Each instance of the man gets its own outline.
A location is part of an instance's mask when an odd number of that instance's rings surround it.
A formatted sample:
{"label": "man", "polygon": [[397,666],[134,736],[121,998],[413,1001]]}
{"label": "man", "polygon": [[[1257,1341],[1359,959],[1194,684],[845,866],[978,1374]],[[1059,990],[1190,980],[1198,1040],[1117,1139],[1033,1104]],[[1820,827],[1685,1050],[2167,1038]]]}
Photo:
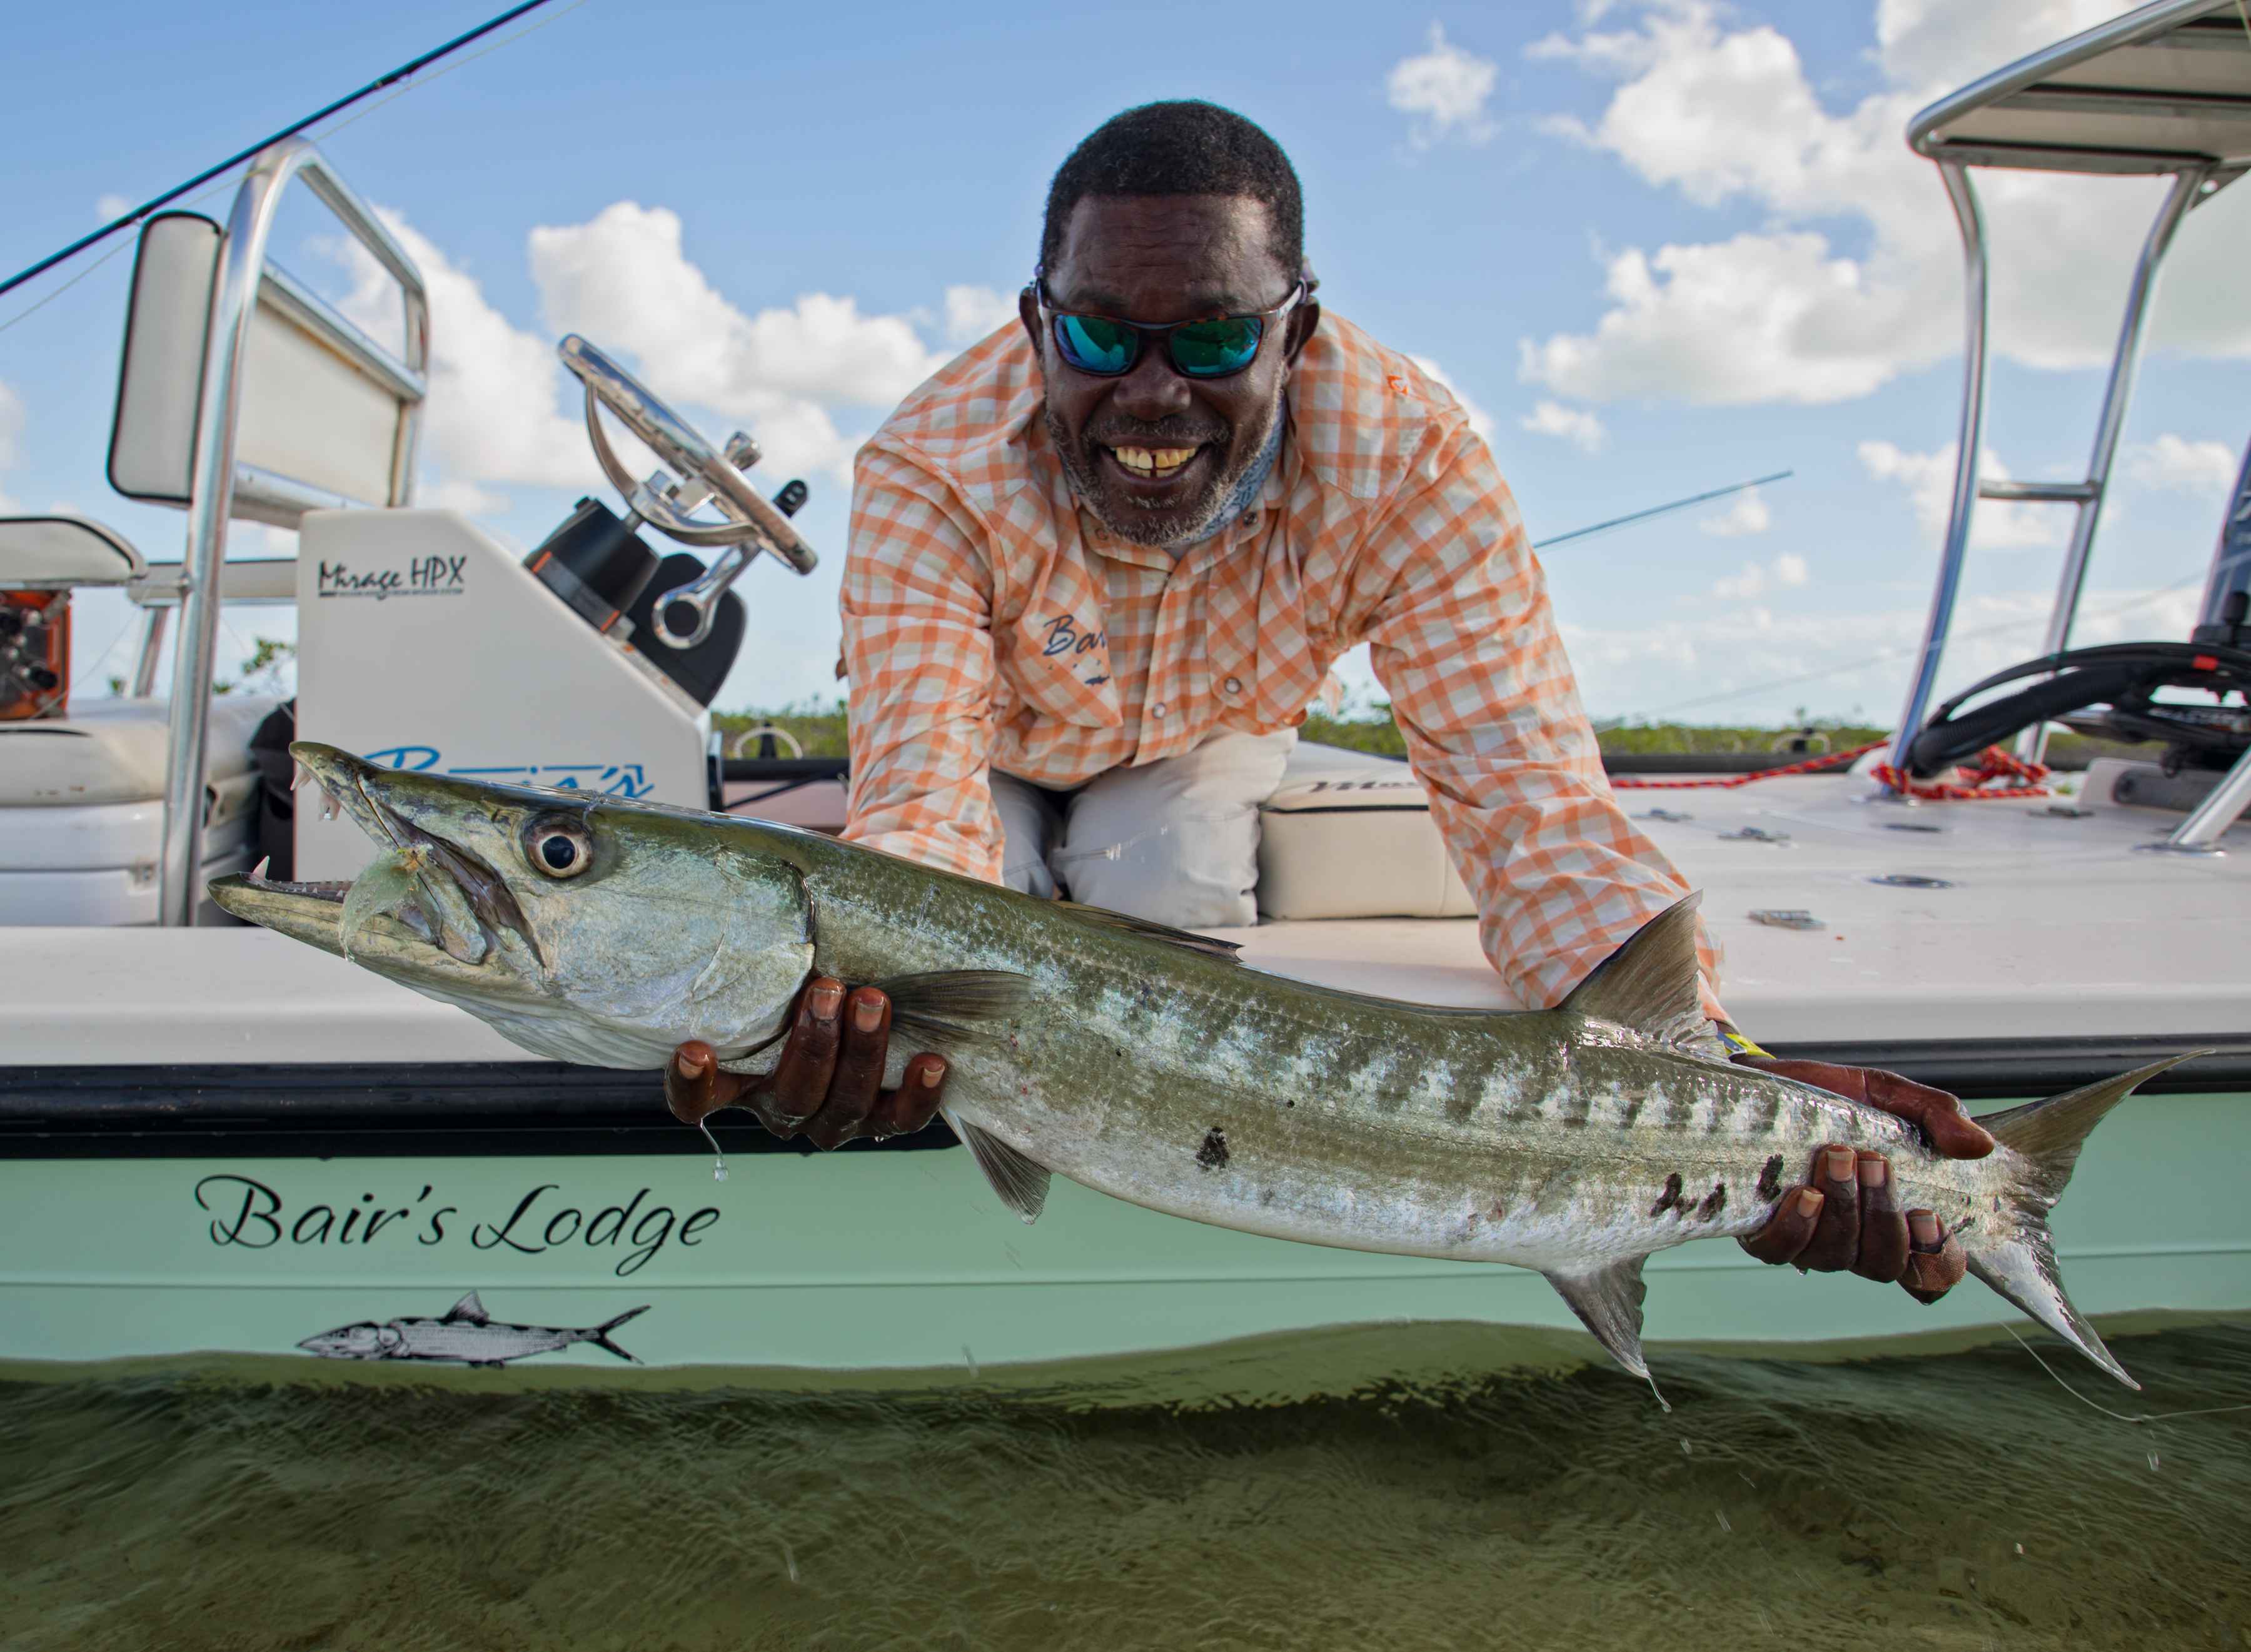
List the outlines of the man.
{"label": "man", "polygon": [[[1457,402],[1410,362],[1319,309],[1304,262],[1299,185],[1284,153],[1260,128],[1212,104],[1173,101],[1126,111],[1089,135],[1056,173],[1049,195],[1039,266],[1018,318],[913,392],[859,456],[842,606],[853,756],[849,839],[952,871],[1190,928],[1254,922],[1257,808],[1277,788],[1297,726],[1339,655],[1365,640],[1455,861],[1478,904],[1483,947],[1521,1003],[1551,1005],[1687,889],[1679,877],[1610,795],[1513,499]],[[810,985],[777,1073],[750,1083],[716,1072],[706,1046],[684,1045],[667,1087],[683,1118],[735,1104],[823,1148],[927,1125],[943,1093],[943,1059],[918,1054],[896,1092],[881,1090],[890,1017],[883,994],[823,979]],[[1839,1146],[1817,1153],[1808,1182],[1745,1246],[1763,1260],[1862,1273],[1933,1300],[1963,1276],[1963,1252],[1928,1211],[1897,1211],[1884,1158]],[[1950,1097],[1887,1073],[1770,1059],[1738,1038],[1745,1059],[1917,1121],[1941,1150],[1976,1157],[1992,1145]],[[1706,1010],[1728,1029],[1704,952]]]}

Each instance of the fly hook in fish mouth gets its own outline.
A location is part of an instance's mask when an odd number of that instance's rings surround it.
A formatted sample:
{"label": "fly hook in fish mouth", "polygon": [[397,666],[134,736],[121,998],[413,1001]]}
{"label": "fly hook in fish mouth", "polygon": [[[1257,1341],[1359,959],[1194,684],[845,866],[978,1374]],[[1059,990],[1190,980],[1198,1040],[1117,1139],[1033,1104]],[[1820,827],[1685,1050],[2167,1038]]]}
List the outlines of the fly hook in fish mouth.
{"label": "fly hook in fish mouth", "polygon": [[544,957],[521,907],[502,876],[474,852],[424,829],[391,809],[369,790],[364,774],[355,778],[354,789],[397,850],[421,851],[454,882],[488,934],[487,940],[496,942],[501,930],[513,932],[544,965]]}

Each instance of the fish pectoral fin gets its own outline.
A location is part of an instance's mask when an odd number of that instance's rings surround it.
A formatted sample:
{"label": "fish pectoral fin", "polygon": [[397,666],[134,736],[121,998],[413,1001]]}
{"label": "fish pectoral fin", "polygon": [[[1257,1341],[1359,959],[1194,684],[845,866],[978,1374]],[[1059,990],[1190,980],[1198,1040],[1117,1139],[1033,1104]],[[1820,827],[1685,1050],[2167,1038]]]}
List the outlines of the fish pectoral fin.
{"label": "fish pectoral fin", "polygon": [[1628,1028],[1661,1044],[1681,1045],[1708,1039],[1710,1024],[1702,1010],[1696,941],[1696,913],[1701,893],[1693,892],[1648,921],[1574,989],[1557,1008]]}
{"label": "fish pectoral fin", "polygon": [[939,1037],[966,1037],[981,1023],[1002,1019],[1024,1009],[1029,1003],[1033,981],[1021,973],[1001,970],[962,970],[932,972],[900,976],[872,983],[891,1000],[893,1028],[905,1028]]}
{"label": "fish pectoral fin", "polygon": [[1003,1203],[1029,1225],[1042,1211],[1051,1180],[1051,1172],[1004,1141],[977,1126],[959,1119],[948,1110],[944,1113],[946,1121],[970,1150],[973,1159]]}
{"label": "fish pectoral fin", "polygon": [[488,1317],[475,1290],[472,1290],[457,1301],[442,1318],[441,1322],[461,1322],[480,1325],[488,1323]]}
{"label": "fish pectoral fin", "polygon": [[1545,1273],[1545,1276],[1590,1331],[1627,1371],[1647,1381],[1650,1375],[1641,1348],[1642,1306],[1646,1292],[1642,1273],[1645,1258],[1638,1256],[1583,1274]]}
{"label": "fish pectoral fin", "polygon": [[1202,954],[1231,962],[1239,962],[1240,944],[1188,931],[1107,909],[1059,900],[1053,903],[1082,920],[1101,927],[1148,939],[1160,941]]}

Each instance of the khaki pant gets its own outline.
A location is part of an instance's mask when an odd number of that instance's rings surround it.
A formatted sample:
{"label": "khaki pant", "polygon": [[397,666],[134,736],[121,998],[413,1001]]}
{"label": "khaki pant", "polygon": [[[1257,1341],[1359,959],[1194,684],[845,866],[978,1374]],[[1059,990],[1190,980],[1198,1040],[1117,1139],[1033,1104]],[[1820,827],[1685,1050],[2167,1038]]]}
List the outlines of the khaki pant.
{"label": "khaki pant", "polygon": [[1256,924],[1259,807],[1277,790],[1296,737],[1294,729],[1263,736],[1221,730],[1192,751],[1148,765],[1110,770],[1073,790],[1054,790],[995,771],[991,776],[993,795],[1004,829],[1004,880],[1010,887],[1045,898],[1062,898],[1183,928],[1242,927]]}

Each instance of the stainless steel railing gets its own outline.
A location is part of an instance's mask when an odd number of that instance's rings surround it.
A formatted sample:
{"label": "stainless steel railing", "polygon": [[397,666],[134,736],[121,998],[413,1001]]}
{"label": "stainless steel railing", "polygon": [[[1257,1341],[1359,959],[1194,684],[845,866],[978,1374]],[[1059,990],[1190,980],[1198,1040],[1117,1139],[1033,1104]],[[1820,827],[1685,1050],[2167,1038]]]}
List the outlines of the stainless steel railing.
{"label": "stainless steel railing", "polygon": [[[429,324],[426,287],[404,248],[309,142],[290,138],[268,149],[253,163],[235,198],[218,256],[197,413],[169,735],[158,921],[169,927],[190,926],[197,905],[207,765],[206,738],[221,596],[218,580],[230,522],[236,515],[293,527],[308,510],[352,503],[403,505],[410,501],[428,361]],[[351,502],[305,483],[237,463],[235,453],[246,340],[261,293],[287,318],[395,397],[402,406],[391,456],[389,498],[377,502]],[[267,249],[277,210],[289,184],[300,178],[399,285],[405,300],[405,357],[395,357],[267,259]]]}

